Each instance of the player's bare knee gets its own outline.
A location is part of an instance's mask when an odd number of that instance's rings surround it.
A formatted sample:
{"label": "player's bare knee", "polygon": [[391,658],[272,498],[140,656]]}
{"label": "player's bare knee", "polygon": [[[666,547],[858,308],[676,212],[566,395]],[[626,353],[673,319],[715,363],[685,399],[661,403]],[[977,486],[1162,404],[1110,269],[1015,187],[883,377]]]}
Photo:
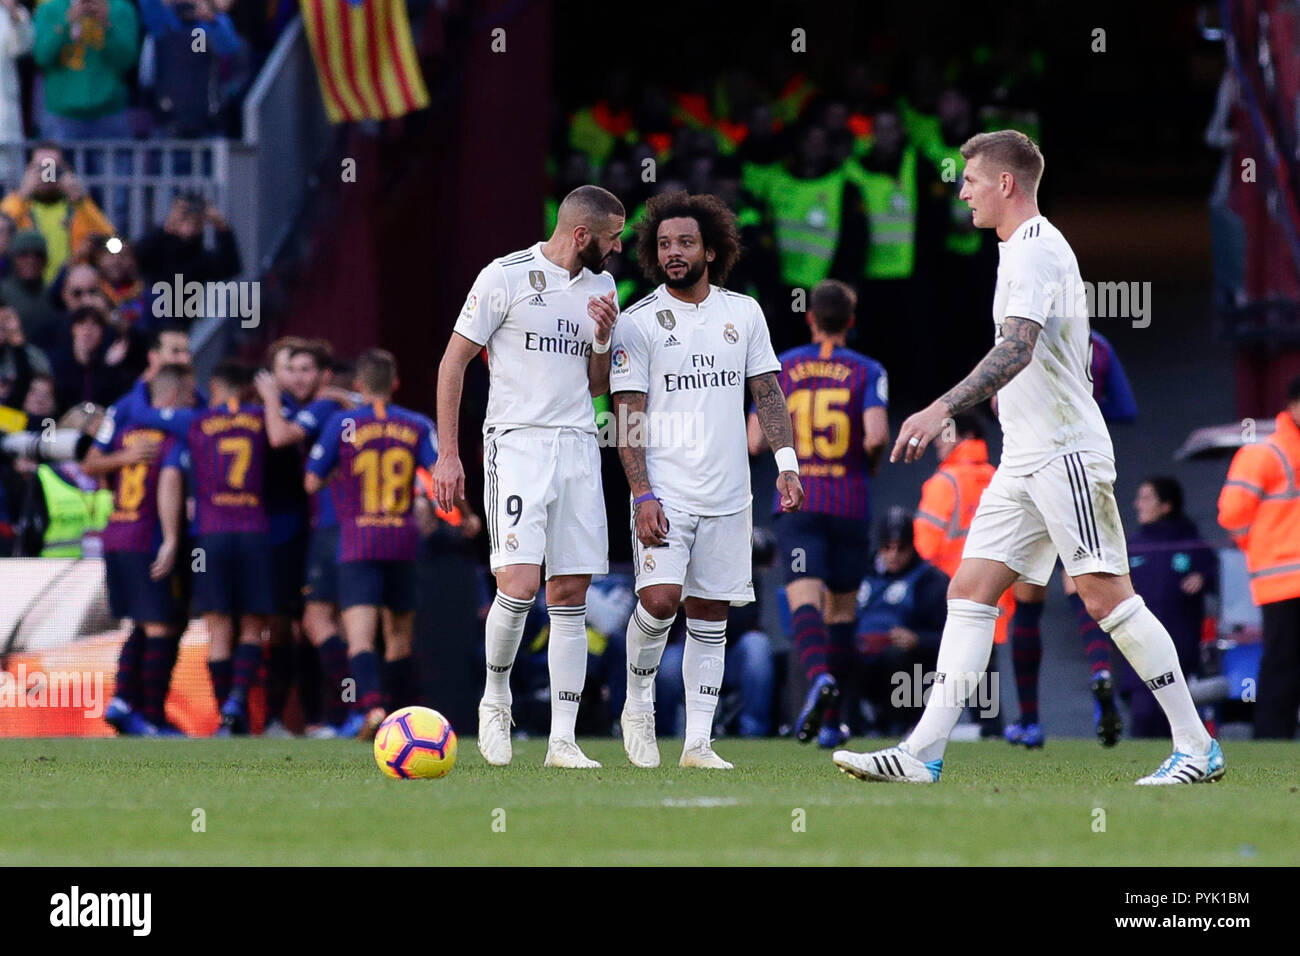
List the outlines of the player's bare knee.
{"label": "player's bare knee", "polygon": [[585,602],[590,583],[590,576],[558,576],[549,580],[546,585],[546,600],[548,605],[560,607],[581,605]]}
{"label": "player's bare knee", "polygon": [[1079,595],[1090,617],[1099,622],[1110,615],[1117,607],[1135,593],[1127,575],[1117,575],[1097,573],[1077,576],[1074,580]]}
{"label": "player's bare knee", "polygon": [[671,589],[664,589],[653,587],[642,589],[639,596],[640,603],[647,613],[660,620],[665,620],[675,617],[680,601],[680,596]]}
{"label": "player's bare knee", "polygon": [[526,601],[533,601],[541,587],[540,569],[534,566],[516,565],[502,568],[496,572],[497,588],[508,596],[517,600]]}

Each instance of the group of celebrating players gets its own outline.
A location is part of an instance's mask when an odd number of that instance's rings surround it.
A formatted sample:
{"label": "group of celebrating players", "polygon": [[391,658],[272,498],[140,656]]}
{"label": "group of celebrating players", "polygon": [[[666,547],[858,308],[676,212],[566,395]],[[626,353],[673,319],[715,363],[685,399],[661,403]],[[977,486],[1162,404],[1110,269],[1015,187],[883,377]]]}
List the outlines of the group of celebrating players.
{"label": "group of celebrating players", "polygon": [[[421,527],[434,521],[427,498],[416,501],[416,476],[436,461],[434,430],[428,418],[390,403],[398,375],[393,355],[375,348],[357,357],[350,384],[334,379],[330,348],[324,342],[285,338],[271,346],[268,369],[257,371],[230,359],[219,364],[210,376],[206,395],[197,388],[184,331],[169,329],[157,334],[146,372],[127,395],[111,408],[84,464],[88,474],[111,475],[115,508],[102,535],[110,610],[134,623],[120,653],[115,693],[104,718],[122,734],[177,735],[163,709],[180,639],[192,612],[203,618],[209,641],[208,669],[224,735],[249,732],[249,697],[262,669],[267,634],[267,734],[287,734],[282,718],[297,657],[300,672],[299,686],[311,736],[364,736],[373,732],[389,707],[413,703],[417,696],[411,650],[415,603],[414,566]],[[314,653],[298,655],[292,626],[301,614],[301,634]],[[383,667],[375,653],[382,618]]]}
{"label": "group of celebrating players", "polygon": [[[128,730],[167,731],[161,704],[185,607],[179,600],[187,576],[210,637],[209,667],[225,734],[247,731],[249,692],[262,660],[262,632],[270,630],[272,658],[289,633],[290,594],[306,595],[303,631],[318,652],[331,715],[321,733],[371,735],[389,706],[412,702],[413,563],[425,499],[417,493],[417,469],[428,468],[438,508],[468,512],[458,432],[465,367],[486,349],[490,390],[483,430],[484,511],[496,591],[485,622],[486,678],[478,713],[478,748],[489,765],[512,762],[510,676],[529,611],[544,584],[548,611],[551,723],[545,766],[596,769],[575,740],[575,725],[587,673],[586,595],[592,576],[608,572],[608,538],[593,398],[610,393],[620,459],[631,493],[637,602],[626,628],[627,700],[620,720],[626,756],[638,768],[658,767],[653,686],[672,622],[686,609],[684,767],[731,770],[710,739],[722,684],[728,607],[752,602],[750,450],[765,439],[777,462],[775,521],[792,607],[821,627],[842,628],[867,551],[865,470],[877,468],[889,439],[884,369],[844,347],[841,334],[852,313],[832,289],[812,306],[837,317],[812,346],[777,357],[758,301],[724,287],[741,250],[733,212],[717,197],[674,192],[652,197],[636,230],[637,260],[658,288],[622,311],[605,262],[620,250],[626,210],[614,194],[589,184],[565,197],[551,238],[492,262],[477,276],[438,368],[436,437],[429,419],[391,404],[398,374],[391,354],[371,349],[357,359],[352,393],[329,381],[320,347],[299,341],[274,354],[272,371],[253,375],[229,362],[216,369],[206,398],[197,392],[190,368],[158,346],[144,382],[112,409],[87,468],[115,475],[115,512],[104,537],[112,611],[137,622],[124,647],[109,721]],[[977,227],[995,229],[1001,241],[992,348],[965,380],[903,423],[889,460],[915,462],[957,415],[995,396],[1004,436],[1003,457],[971,520],[960,566],[952,578],[933,689],[915,729],[899,745],[867,754],[835,751],[835,766],[863,780],[937,783],[947,740],[990,659],[1001,596],[1017,582],[1045,585],[1059,557],[1091,616],[1128,658],[1167,715],[1174,753],[1140,784],[1192,783],[1220,778],[1225,760],[1193,705],[1170,635],[1133,591],[1114,489],[1114,452],[1088,377],[1089,319],[1074,253],[1036,206],[1043,156],[1028,136],[1006,129],[967,140],[962,195]],[[193,562],[182,550],[186,493],[195,500]],[[309,529],[285,503],[311,499]],[[800,376],[817,378],[816,400],[795,385]],[[383,676],[374,647],[383,625]]]}

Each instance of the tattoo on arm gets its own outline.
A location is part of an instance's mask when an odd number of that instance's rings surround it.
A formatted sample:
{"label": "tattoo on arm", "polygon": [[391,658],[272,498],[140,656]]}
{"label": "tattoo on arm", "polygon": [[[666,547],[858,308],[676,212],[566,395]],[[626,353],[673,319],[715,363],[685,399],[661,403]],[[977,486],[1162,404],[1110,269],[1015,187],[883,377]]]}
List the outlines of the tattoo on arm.
{"label": "tattoo on arm", "polygon": [[[618,437],[618,453],[631,491],[634,497],[638,497],[651,491],[647,471],[645,447],[644,443],[628,444],[627,435],[621,428]],[[612,399],[615,423],[630,421],[634,413],[644,413],[646,405],[646,393],[625,391],[613,393]],[[626,412],[621,411],[621,407],[626,407]]]}
{"label": "tattoo on arm", "polygon": [[792,422],[785,398],[775,373],[768,373],[749,379],[749,385],[755,404],[755,412],[763,432],[772,450],[794,445]]}
{"label": "tattoo on arm", "polygon": [[1004,320],[1002,330],[1003,338],[986,355],[969,375],[940,398],[947,405],[950,414],[958,414],[993,396],[1030,362],[1040,329],[1039,325],[1027,319],[1011,316]]}

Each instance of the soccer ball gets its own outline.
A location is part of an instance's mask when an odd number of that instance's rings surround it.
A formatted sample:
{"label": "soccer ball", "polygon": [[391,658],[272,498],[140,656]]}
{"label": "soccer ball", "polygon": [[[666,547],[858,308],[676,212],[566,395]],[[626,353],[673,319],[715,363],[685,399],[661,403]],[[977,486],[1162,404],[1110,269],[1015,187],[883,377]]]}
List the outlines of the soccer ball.
{"label": "soccer ball", "polygon": [[449,722],[438,712],[425,707],[409,706],[395,711],[387,717],[379,727],[374,738],[374,757],[383,774],[396,779],[429,779],[442,777],[454,767],[457,750],[457,737]]}

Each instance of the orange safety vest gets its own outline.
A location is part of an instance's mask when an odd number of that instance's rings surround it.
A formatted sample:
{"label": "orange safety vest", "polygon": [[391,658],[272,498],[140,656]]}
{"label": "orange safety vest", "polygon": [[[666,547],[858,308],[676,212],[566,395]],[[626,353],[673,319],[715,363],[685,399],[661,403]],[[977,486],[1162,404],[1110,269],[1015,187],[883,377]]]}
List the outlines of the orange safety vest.
{"label": "orange safety vest", "polygon": [[[914,522],[914,545],[921,557],[933,564],[951,578],[959,567],[968,531],[983,491],[992,479],[995,469],[989,462],[986,442],[980,439],[965,439],[958,443],[923,486],[921,499]],[[1007,589],[998,603],[1000,613],[995,631],[995,641],[1000,644],[1006,641],[1014,603],[1011,589]]]}
{"label": "orange safety vest", "polygon": [[1256,604],[1266,604],[1300,597],[1300,489],[1297,484],[1297,475],[1300,471],[1300,428],[1288,412],[1284,411],[1276,417],[1276,432],[1266,441],[1244,445],[1234,456],[1218,501],[1218,521],[1246,554],[1252,597]]}

